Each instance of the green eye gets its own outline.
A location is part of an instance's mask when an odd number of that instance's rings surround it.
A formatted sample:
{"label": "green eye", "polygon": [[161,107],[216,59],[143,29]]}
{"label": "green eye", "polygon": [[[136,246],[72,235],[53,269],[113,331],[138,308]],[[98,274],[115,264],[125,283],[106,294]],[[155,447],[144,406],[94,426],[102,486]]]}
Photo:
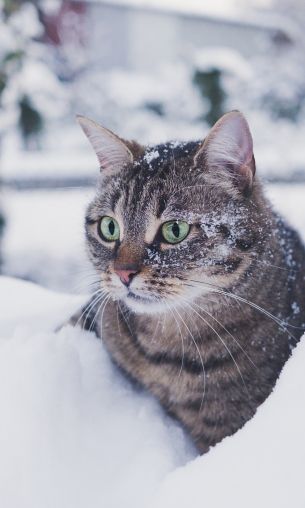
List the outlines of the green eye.
{"label": "green eye", "polygon": [[185,239],[189,232],[190,228],[188,222],[176,220],[178,221],[172,221],[164,223],[162,227],[162,235],[166,242],[173,244],[178,243]]}
{"label": "green eye", "polygon": [[118,240],[120,236],[120,230],[118,222],[113,218],[108,216],[104,216],[100,221],[99,226],[99,233],[102,239],[110,242]]}

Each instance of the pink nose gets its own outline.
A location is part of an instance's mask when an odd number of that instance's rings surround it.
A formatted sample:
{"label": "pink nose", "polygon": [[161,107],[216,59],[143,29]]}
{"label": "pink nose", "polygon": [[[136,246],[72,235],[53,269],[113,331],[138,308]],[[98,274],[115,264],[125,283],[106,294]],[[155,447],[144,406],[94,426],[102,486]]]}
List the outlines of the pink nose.
{"label": "pink nose", "polygon": [[119,277],[122,283],[126,285],[127,286],[130,284],[133,277],[137,272],[137,270],[128,270],[114,269],[115,272]]}

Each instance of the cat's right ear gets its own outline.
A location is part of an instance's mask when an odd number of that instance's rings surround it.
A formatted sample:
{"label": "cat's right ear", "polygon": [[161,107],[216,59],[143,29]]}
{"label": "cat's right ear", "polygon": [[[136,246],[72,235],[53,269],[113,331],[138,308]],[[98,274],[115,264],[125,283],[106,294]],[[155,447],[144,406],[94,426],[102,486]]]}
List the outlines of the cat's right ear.
{"label": "cat's right ear", "polygon": [[77,115],[76,118],[91,144],[97,156],[100,166],[101,173],[110,174],[114,174],[133,162],[133,154],[124,142],[119,137],[109,130],[101,126],[95,122],[83,116]]}

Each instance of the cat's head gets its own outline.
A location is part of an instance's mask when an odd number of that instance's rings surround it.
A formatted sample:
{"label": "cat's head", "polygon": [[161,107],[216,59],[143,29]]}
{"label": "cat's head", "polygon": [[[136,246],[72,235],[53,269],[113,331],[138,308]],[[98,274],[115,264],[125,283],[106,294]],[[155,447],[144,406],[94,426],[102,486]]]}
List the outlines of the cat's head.
{"label": "cat's head", "polygon": [[225,115],[217,122],[203,142],[173,143],[144,147],[134,142],[127,142],[89,119],[78,117],[79,122],[97,154],[101,170],[98,188],[95,198],[88,208],[86,219],[86,236],[91,259],[100,277],[102,286],[114,299],[123,300],[132,311],[150,313],[166,311],[170,307],[183,304],[200,296],[208,295],[219,287],[228,290],[241,282],[246,276],[254,256],[258,256],[268,230],[265,216],[267,208],[258,183],[254,180],[255,168],[252,139],[247,122],[241,113],[234,111]]}

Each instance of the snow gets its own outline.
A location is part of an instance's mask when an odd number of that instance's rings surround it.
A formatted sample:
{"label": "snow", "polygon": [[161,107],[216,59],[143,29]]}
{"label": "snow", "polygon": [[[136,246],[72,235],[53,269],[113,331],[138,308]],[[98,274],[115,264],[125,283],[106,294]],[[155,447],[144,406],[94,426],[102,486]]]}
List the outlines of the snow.
{"label": "snow", "polygon": [[21,7],[19,11],[15,12],[10,21],[10,25],[15,31],[17,35],[21,35],[29,38],[37,38],[43,35],[43,26],[39,21],[35,7],[29,2],[25,2]]}
{"label": "snow", "polygon": [[249,63],[240,53],[235,50],[220,46],[218,47],[213,47],[208,50],[202,49],[195,52],[193,58],[194,64],[196,69],[203,71],[211,70],[216,68],[231,73],[235,73],[241,80],[249,80],[253,78],[254,70]]}
{"label": "snow", "polygon": [[1,314],[0,319],[0,505],[6,508],[49,506],[59,508],[111,507],[116,508],[182,508],[186,506],[220,508],[224,506],[238,508],[261,506],[272,508],[303,508],[305,501],[303,482],[305,412],[303,403],[305,396],[304,362],[305,358],[305,340],[301,342],[286,365],[274,392],[259,409],[255,417],[235,435],[226,439],[203,457],[197,457],[192,445],[177,424],[171,421],[148,395],[135,390],[112,365],[102,344],[93,334],[67,326],[55,334],[54,328],[63,323],[88,297],[54,293],[29,283],[0,277]]}
{"label": "snow", "polygon": [[4,195],[2,201],[6,219],[3,242],[4,271],[8,274],[36,281],[48,287],[76,292],[88,290],[88,285],[93,279],[92,270],[88,263],[85,251],[83,225],[86,206],[92,197],[92,189],[84,190],[75,189],[63,191],[29,191],[25,192],[7,191]]}
{"label": "snow", "polygon": [[144,156],[143,158],[147,163],[150,167],[151,162],[154,160],[158,159],[160,156],[159,151],[154,149],[150,149],[152,150],[147,151]]}
{"label": "snow", "polygon": [[0,282],[1,315],[0,320],[0,505],[6,508],[51,506],[57,508],[116,507],[144,508],[165,476],[194,457],[194,450],[179,427],[164,415],[156,403],[150,397],[132,389],[112,365],[100,341],[90,333],[68,327],[55,334],[52,330],[63,322],[86,300],[86,296],[59,295],[25,282],[2,277]]}
{"label": "snow", "polygon": [[96,156],[92,151],[80,150],[74,150],[70,153],[68,149],[64,150],[52,150],[36,151],[32,152],[19,150],[12,156],[10,148],[5,150],[1,159],[3,163],[3,175],[6,182],[22,180],[27,180],[40,179],[40,180],[74,178],[94,178],[98,171],[97,167]]}

